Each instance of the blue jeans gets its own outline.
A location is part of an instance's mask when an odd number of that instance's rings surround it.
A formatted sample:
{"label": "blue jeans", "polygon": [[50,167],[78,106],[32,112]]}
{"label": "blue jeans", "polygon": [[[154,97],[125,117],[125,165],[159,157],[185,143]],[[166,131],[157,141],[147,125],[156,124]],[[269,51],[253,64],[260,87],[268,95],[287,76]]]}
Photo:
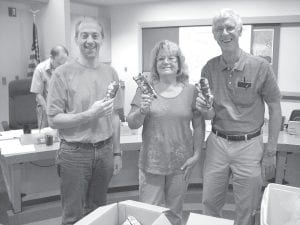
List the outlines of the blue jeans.
{"label": "blue jeans", "polygon": [[63,140],[61,141],[60,149],[57,154],[57,163],[58,173],[60,177],[61,200],[62,204],[62,225],[68,225],[73,224],[90,212],[98,207],[106,204],[107,196],[107,189],[113,173],[113,158],[112,139],[96,147],[79,143],[70,143]]}

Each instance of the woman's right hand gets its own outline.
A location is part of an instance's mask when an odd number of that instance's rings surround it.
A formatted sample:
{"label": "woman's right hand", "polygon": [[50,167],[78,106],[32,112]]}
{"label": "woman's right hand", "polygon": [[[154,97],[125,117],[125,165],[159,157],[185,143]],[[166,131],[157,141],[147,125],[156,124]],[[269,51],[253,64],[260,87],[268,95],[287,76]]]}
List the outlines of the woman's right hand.
{"label": "woman's right hand", "polygon": [[151,104],[152,104],[153,98],[151,95],[147,94],[142,94],[141,96],[142,100],[141,98],[140,112],[143,114],[145,114],[149,113]]}

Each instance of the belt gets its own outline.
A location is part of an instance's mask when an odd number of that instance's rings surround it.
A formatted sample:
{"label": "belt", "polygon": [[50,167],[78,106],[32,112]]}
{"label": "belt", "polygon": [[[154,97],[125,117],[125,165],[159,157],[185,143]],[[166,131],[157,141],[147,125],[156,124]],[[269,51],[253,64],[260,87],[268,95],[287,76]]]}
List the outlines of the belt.
{"label": "belt", "polygon": [[96,142],[97,143],[92,143],[76,142],[69,142],[63,139],[62,142],[64,142],[70,145],[74,145],[79,146],[83,148],[100,148],[111,142],[112,138],[113,137],[109,137],[109,138],[102,141]]}
{"label": "belt", "polygon": [[218,131],[213,128],[212,127],[212,132],[218,136],[228,140],[231,141],[244,141],[249,140],[260,135],[261,134],[261,130],[256,131],[256,132],[243,135],[228,135]]}

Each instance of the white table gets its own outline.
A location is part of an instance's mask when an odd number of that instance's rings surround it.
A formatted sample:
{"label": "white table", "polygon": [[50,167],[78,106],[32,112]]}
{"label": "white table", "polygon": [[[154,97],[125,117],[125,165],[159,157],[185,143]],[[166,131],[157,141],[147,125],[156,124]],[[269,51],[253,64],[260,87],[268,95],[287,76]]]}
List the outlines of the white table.
{"label": "white table", "polygon": [[[7,187],[9,198],[12,204],[14,213],[22,212],[22,200],[30,200],[31,198],[42,197],[49,195],[59,194],[58,178],[56,174],[56,170],[52,168],[40,168],[41,171],[46,170],[44,174],[50,172],[50,176],[41,174],[41,179],[32,181],[32,183],[26,182],[26,178],[23,177],[25,170],[30,171],[26,174],[36,172],[36,167],[34,167],[30,164],[44,160],[50,160],[54,161],[59,145],[58,141],[51,146],[47,146],[43,144],[39,145],[32,145],[31,149],[25,145],[22,153],[22,148],[11,148],[3,150],[0,156],[1,165]],[[138,164],[137,166],[138,153],[141,143],[141,135],[127,135],[125,136],[121,136],[121,148],[124,152],[123,161],[124,166],[120,174],[114,177],[113,178],[110,187],[115,187],[133,185],[138,185]],[[288,153],[300,153],[300,138],[296,138],[295,135],[288,135],[285,131],[280,133],[278,144],[276,178],[276,183],[282,183],[286,166],[286,158]],[[27,190],[31,188],[34,189],[37,185],[33,184],[37,181],[53,185],[52,192],[28,194],[27,196],[23,197],[21,195],[21,189],[26,186]],[[18,138],[22,135],[22,131],[12,131],[11,133],[1,132],[0,141],[0,149],[4,142],[8,143],[12,139],[17,143],[19,139]],[[193,176],[192,183],[202,182],[202,161],[194,168],[192,176]],[[264,142],[267,143],[267,136],[264,134]],[[50,179],[52,175],[52,180]]]}
{"label": "white table", "polygon": [[[59,194],[59,188],[58,177],[56,174],[55,166],[43,167],[34,167],[33,164],[45,160],[49,160],[52,165],[56,156],[56,152],[59,148],[59,142],[55,142],[52,146],[46,146],[45,144],[29,145],[21,145],[19,139],[22,134],[22,131],[17,131],[10,133],[2,132],[0,138],[0,160],[6,186],[8,191],[8,195],[12,205],[14,213],[22,212],[22,200],[29,200],[40,197],[46,197]],[[141,141],[141,135],[128,135],[126,136],[121,136],[121,148],[124,153],[124,158],[135,162],[123,162],[124,167],[120,174],[113,178],[110,186],[116,187],[125,185],[130,185],[131,180],[128,178],[133,177],[137,179],[137,160],[138,150],[140,149]],[[32,193],[22,197],[22,189],[29,189],[36,190],[40,193]],[[38,185],[45,187],[47,182],[52,186],[50,191],[43,192],[43,190],[38,190]],[[31,180],[32,176],[28,173],[34,173],[42,179],[35,179]],[[132,173],[136,170],[135,174]],[[134,154],[130,154],[131,151]]]}

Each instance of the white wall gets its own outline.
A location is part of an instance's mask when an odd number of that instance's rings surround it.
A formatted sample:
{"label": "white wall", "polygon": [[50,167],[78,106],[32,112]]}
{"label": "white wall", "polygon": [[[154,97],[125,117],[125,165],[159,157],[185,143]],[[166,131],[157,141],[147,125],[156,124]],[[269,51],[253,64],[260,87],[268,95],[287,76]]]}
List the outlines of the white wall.
{"label": "white wall", "polygon": [[64,9],[65,25],[65,46],[69,49],[70,49],[71,37],[71,11],[70,6],[71,8],[70,0],[65,0]]}
{"label": "white wall", "polygon": [[[30,6],[25,4],[7,1],[0,1],[0,26],[1,30],[0,35],[0,81],[0,104],[1,108],[0,113],[0,121],[8,120],[8,84],[10,81],[15,79],[15,76],[19,76],[21,78],[25,77],[26,75],[29,58],[30,50],[32,42],[32,14],[29,12]],[[17,17],[8,17],[8,7],[15,7],[17,11]],[[1,81],[3,77],[6,79],[7,84],[3,85]]]}
{"label": "white wall", "polygon": [[[186,20],[201,19],[211,19],[220,8],[231,8],[235,10],[244,17],[300,15],[300,1],[293,1],[289,0],[283,1],[259,0],[249,1],[239,1],[235,0],[227,1],[222,0],[214,1],[199,1],[167,2],[135,5],[125,6],[115,6],[111,8],[111,30],[112,60],[112,64],[117,70],[121,78],[125,80],[126,84],[125,109],[125,113],[128,113],[131,100],[135,92],[136,84],[132,81],[132,77],[141,71],[141,54],[140,49],[141,42],[140,23],[158,21]],[[124,67],[128,67],[128,72],[124,73]]]}
{"label": "white wall", "polygon": [[[13,2],[4,0],[0,0],[0,25],[1,29],[0,42],[0,65],[1,67],[0,78],[5,77],[7,81],[7,85],[3,85],[0,79],[0,105],[2,106],[0,110],[0,121],[8,120],[8,83],[17,76],[24,79],[27,75],[27,69],[29,60],[29,56],[31,52],[32,38],[32,34],[33,16],[29,9],[40,10],[37,14],[36,19],[38,34],[41,60],[47,58],[52,47],[57,44],[64,44],[69,43],[69,39],[70,19],[69,0],[49,0],[48,4],[26,1],[25,3],[19,2]],[[17,17],[8,17],[8,7],[15,7],[17,12]]]}
{"label": "white wall", "polygon": [[71,42],[70,49],[70,56],[75,59],[78,54],[78,50],[75,41],[74,37],[75,33],[75,25],[78,20],[82,17],[84,16],[88,16],[96,18],[98,17],[98,7],[91,6],[89,5],[85,5],[77,3],[71,3],[70,8],[71,23],[70,24],[71,29],[70,30],[70,44]]}
{"label": "white wall", "polygon": [[111,61],[111,31],[110,16],[108,8],[104,7],[98,7],[76,3],[71,3],[71,22],[70,24],[71,28],[70,37],[71,41],[70,54],[75,59],[78,54],[78,49],[74,38],[75,28],[75,24],[85,16],[93,17],[99,21],[103,27],[105,36],[104,39],[101,49],[99,57],[100,62],[110,63]]}
{"label": "white wall", "polygon": [[[281,27],[280,36],[280,43],[279,50],[280,54],[278,68],[278,72],[280,76],[278,78],[278,82],[282,91],[287,92],[300,92],[300,86],[299,88],[300,80],[300,73],[299,69],[294,68],[299,68],[300,48],[299,39],[300,41],[300,22],[297,26],[291,25],[285,25]],[[296,45],[290,43],[298,43]],[[296,57],[289,57],[293,55]]]}
{"label": "white wall", "polygon": [[[240,1],[236,0],[227,0],[211,1],[207,0],[199,1],[176,1],[172,2],[152,3],[116,6],[110,8],[91,5],[86,5],[75,3],[70,4],[70,0],[49,0],[48,5],[42,4],[37,17],[41,55],[42,59],[48,57],[49,51],[52,46],[59,43],[65,44],[69,47],[73,35],[70,20],[71,15],[82,15],[98,17],[99,21],[103,19],[107,35],[107,44],[102,50],[104,56],[108,56],[105,60],[112,60],[112,64],[117,70],[121,79],[125,80],[126,84],[125,113],[128,113],[132,97],[135,92],[136,86],[132,79],[132,77],[141,71],[141,31],[139,25],[140,23],[157,21],[169,21],[203,19],[210,19],[221,8],[226,7],[233,8],[245,17],[268,16],[300,15],[300,1],[296,0],[277,1],[267,0]],[[26,73],[32,38],[32,16],[29,10],[31,6],[30,4],[17,3],[6,0],[0,0],[0,25],[1,29],[0,42],[0,61],[1,67],[0,78],[5,76],[7,79],[7,83],[17,75],[20,77],[24,77]],[[7,85],[3,86],[0,79],[0,105],[4,105],[0,111],[0,120],[7,120],[8,116]],[[284,74],[290,67],[280,61],[279,64],[279,80],[283,85],[282,87],[286,92],[289,87],[284,86]],[[288,116],[292,108],[300,106],[293,102],[283,102],[283,112]],[[17,8],[17,18],[8,17],[7,12],[7,6],[12,6]],[[279,59],[288,59],[284,55],[284,50],[280,49]],[[285,35],[282,39],[289,43],[286,38],[290,36]],[[294,52],[294,48],[290,48],[290,52]],[[297,58],[295,57],[293,62],[295,65]],[[125,73],[125,67],[129,70]]]}
{"label": "white wall", "polygon": [[58,44],[66,45],[66,43],[69,45],[67,41],[71,39],[65,35],[68,33],[70,21],[70,16],[67,14],[71,11],[68,9],[70,2],[69,4],[69,0],[49,0],[49,3],[44,7],[43,7],[39,13],[39,21],[38,21],[40,32],[41,34],[39,38],[40,42],[40,50],[41,58],[44,59],[48,57],[52,47]]}

